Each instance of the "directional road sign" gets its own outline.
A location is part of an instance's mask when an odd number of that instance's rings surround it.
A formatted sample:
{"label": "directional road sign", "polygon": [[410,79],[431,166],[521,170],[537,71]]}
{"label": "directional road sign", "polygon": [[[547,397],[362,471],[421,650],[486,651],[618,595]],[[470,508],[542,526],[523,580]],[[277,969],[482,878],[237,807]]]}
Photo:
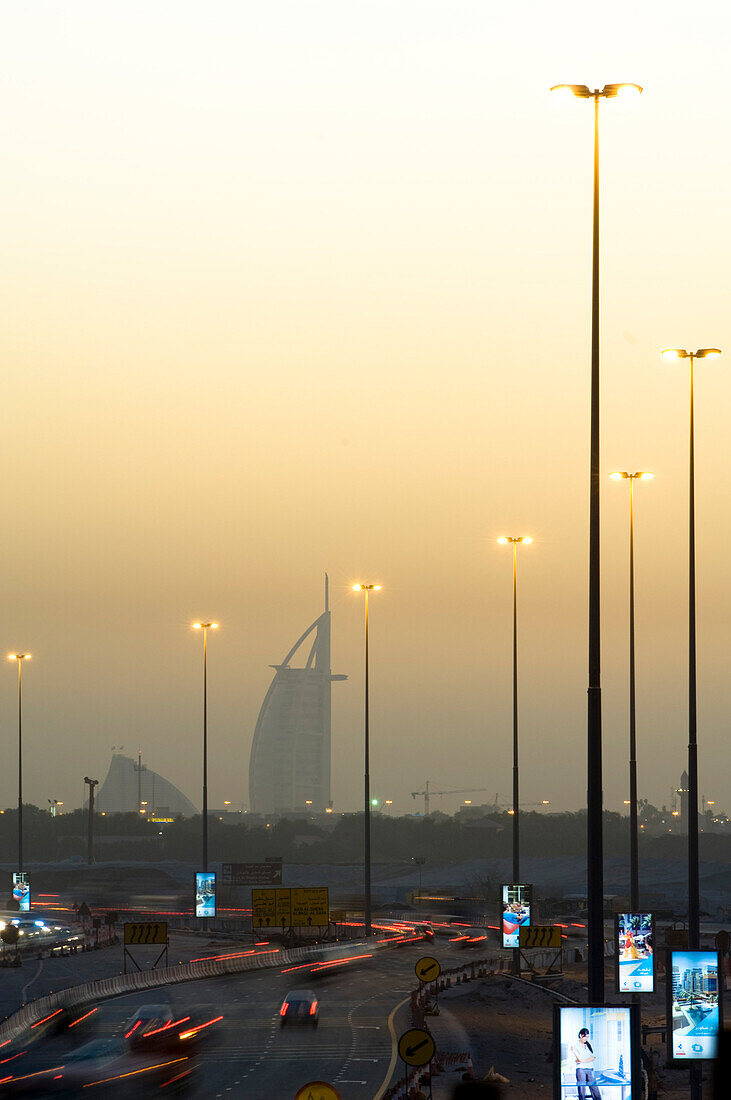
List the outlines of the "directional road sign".
{"label": "directional road sign", "polygon": [[533,925],[528,927],[523,926],[519,927],[519,945],[521,949],[534,948],[543,948],[560,949],[562,945],[561,926]]}
{"label": "directional road sign", "polygon": [[252,920],[254,928],[264,927],[269,928],[276,925],[276,889],[252,889]]}
{"label": "directional road sign", "polygon": [[152,945],[168,945],[168,922],[124,922],[124,944],[137,946]]}
{"label": "directional road sign", "polygon": [[436,1048],[435,1041],[430,1033],[424,1029],[416,1028],[407,1031],[399,1038],[398,1051],[401,1060],[408,1065],[417,1067],[425,1065],[433,1059]]}
{"label": "directional road sign", "polygon": [[424,982],[432,982],[436,980],[441,973],[441,967],[438,961],[434,958],[430,956],[424,956],[415,964],[415,972],[418,979]]}
{"label": "directional road sign", "polygon": [[313,887],[309,888],[290,888],[252,889],[252,918],[254,929],[274,927],[291,928],[325,926],[329,923],[329,893],[327,887]]}
{"label": "directional road sign", "polygon": [[340,1100],[340,1095],[333,1086],[324,1082],[319,1082],[315,1081],[309,1083],[304,1086],[296,1093],[295,1100]]}
{"label": "directional road sign", "polygon": [[325,926],[329,923],[329,893],[328,888],[316,888],[292,888],[291,893],[291,922],[293,927]]}

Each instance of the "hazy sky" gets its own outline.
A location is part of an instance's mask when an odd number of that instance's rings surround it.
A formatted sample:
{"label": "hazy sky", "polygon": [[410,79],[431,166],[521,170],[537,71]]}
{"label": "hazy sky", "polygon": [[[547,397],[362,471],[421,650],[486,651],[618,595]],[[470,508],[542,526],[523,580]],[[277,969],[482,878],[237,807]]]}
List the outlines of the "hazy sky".
{"label": "hazy sky", "polygon": [[[0,242],[3,463],[0,646],[34,653],[24,672],[25,797],[80,804],[85,773],[104,778],[113,744],[137,752],[200,803],[201,638],[188,627],[200,615],[222,622],[210,645],[210,803],[246,803],[250,740],[271,669],[322,607],[322,572],[332,576],[333,668],[350,679],[333,687],[333,793],[338,810],[360,805],[362,777],[362,600],[349,590],[356,579],[385,585],[372,604],[372,764],[374,793],[408,813],[425,779],[440,787],[511,791],[511,562],[498,534],[533,534],[519,561],[522,797],[576,810],[585,802],[591,103],[549,95],[552,83],[639,81],[643,97],[602,103],[602,459],[604,470],[650,468],[658,477],[636,491],[639,795],[666,804],[687,760],[687,367],[659,359],[666,345],[726,347],[726,358],[697,366],[698,682],[701,792],[728,810],[730,453],[729,194],[728,4],[618,1],[601,11],[578,2],[502,4],[473,0],[66,1],[0,4]],[[626,796],[628,486],[606,480],[603,489],[603,677],[606,805],[617,810]],[[8,665],[0,702],[2,805],[15,800],[15,670]]]}

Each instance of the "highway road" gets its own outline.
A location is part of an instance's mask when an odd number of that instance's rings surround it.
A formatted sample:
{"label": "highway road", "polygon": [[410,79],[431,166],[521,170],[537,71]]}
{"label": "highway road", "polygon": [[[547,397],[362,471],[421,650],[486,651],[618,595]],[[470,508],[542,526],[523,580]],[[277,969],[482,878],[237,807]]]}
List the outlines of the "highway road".
{"label": "highway road", "polygon": [[[200,1065],[184,1095],[198,1100],[222,1100],[230,1095],[246,1096],[248,1100],[292,1100],[301,1086],[313,1080],[329,1082],[337,1088],[344,1100],[373,1100],[387,1083],[394,1066],[394,1037],[411,1024],[407,1007],[416,981],[413,966],[424,953],[435,954],[445,967],[474,960],[478,953],[461,951],[442,940],[432,944],[417,943],[387,951],[314,978],[301,969],[273,969],[186,983],[103,1001],[94,1015],[94,1038],[122,1036],[125,1024],[142,1002],[169,1002],[177,1019],[192,1014],[197,1022],[224,1017],[212,1026],[200,1048]],[[319,1023],[316,1030],[310,1024],[280,1026],[279,1009],[289,989],[313,988],[319,999]],[[54,1039],[45,1046],[51,1064],[59,1065],[70,1050],[66,1040]],[[88,1031],[79,1041],[91,1038]]]}

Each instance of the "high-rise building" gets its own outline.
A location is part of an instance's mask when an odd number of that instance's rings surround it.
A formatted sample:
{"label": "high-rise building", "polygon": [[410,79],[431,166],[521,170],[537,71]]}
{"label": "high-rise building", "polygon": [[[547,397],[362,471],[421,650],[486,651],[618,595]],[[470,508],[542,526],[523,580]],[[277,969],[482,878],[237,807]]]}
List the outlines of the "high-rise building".
{"label": "high-rise building", "polygon": [[[325,576],[325,610],[307,629],[295,643],[280,664],[274,665],[275,673],[264,700],[256,724],[250,757],[249,778],[249,799],[251,811],[264,813],[323,812],[331,806],[330,780],[331,770],[331,683],[348,677],[331,673],[331,616],[328,598],[328,580]],[[298,651],[312,635],[309,651],[296,667],[291,664]]]}

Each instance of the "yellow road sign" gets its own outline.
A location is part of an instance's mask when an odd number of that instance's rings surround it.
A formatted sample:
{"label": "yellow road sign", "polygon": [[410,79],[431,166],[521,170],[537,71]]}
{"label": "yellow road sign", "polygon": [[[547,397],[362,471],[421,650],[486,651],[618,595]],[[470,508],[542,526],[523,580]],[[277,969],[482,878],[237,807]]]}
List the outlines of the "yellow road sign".
{"label": "yellow road sign", "polygon": [[304,1086],[296,1093],[295,1100],[340,1100],[340,1095],[333,1086],[324,1082],[316,1082],[311,1082]]}
{"label": "yellow road sign", "polygon": [[288,928],[292,927],[291,891],[289,888],[279,888],[274,890],[275,896],[275,921],[276,925],[282,928]]}
{"label": "yellow road sign", "polygon": [[418,979],[424,982],[431,982],[436,980],[441,973],[441,967],[438,961],[434,958],[430,956],[424,956],[415,964],[415,972]]}
{"label": "yellow road sign", "polygon": [[519,930],[519,942],[520,948],[546,948],[559,949],[562,944],[561,926],[550,926],[534,925],[528,927],[522,926]]}
{"label": "yellow road sign", "polygon": [[399,1039],[398,1048],[399,1058],[408,1065],[416,1067],[426,1065],[434,1056],[436,1048],[435,1041],[429,1032],[423,1029],[417,1028],[406,1031]]}
{"label": "yellow road sign", "polygon": [[269,928],[276,924],[276,905],[274,889],[252,889],[252,921],[254,929],[262,927]]}
{"label": "yellow road sign", "polygon": [[148,945],[166,945],[168,941],[168,922],[124,922],[124,944],[137,946]]}
{"label": "yellow road sign", "polygon": [[325,926],[329,921],[329,893],[328,888],[313,887],[315,888],[292,888],[291,893],[291,921],[293,927]]}

